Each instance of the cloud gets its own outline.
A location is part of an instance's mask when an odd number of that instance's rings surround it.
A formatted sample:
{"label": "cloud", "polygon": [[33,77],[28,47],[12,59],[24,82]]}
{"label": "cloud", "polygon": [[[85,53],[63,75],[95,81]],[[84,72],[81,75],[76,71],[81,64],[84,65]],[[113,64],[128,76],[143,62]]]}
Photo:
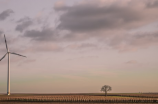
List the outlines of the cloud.
{"label": "cloud", "polygon": [[14,10],[8,9],[6,10],[1,13],[0,14],[0,20],[4,20],[9,16],[10,16],[11,13],[15,13],[12,11]]}
{"label": "cloud", "polygon": [[20,65],[17,66],[20,66],[24,64],[27,64],[32,63],[37,61],[34,59],[27,59],[25,60],[18,64]]}
{"label": "cloud", "polygon": [[[120,52],[135,51],[139,49],[146,48],[152,46],[158,45],[158,32],[155,30],[148,32],[144,29],[144,32],[139,32],[131,33],[132,30],[136,30],[142,27],[158,22],[158,13],[157,15],[158,8],[156,0],[149,1],[149,0],[112,0],[113,1],[105,0],[82,0],[82,2],[77,3],[73,5],[67,5],[64,1],[60,1],[56,2],[54,8],[57,13],[59,13],[59,25],[55,28],[51,28],[47,26],[38,30],[34,29],[26,30],[23,36],[29,38],[35,42],[35,40],[39,44],[43,42],[64,42],[69,49],[75,49],[98,48],[97,44],[107,47],[107,46],[113,49],[119,50]],[[95,40],[94,44],[91,44],[91,40]],[[38,49],[41,50],[43,49]],[[48,50],[50,49],[45,49]]]}
{"label": "cloud", "polygon": [[25,60],[24,63],[31,63],[37,61],[34,59],[27,59],[29,60]]}
{"label": "cloud", "polygon": [[28,37],[32,39],[32,40],[39,41],[52,41],[57,39],[58,37],[58,35],[54,33],[56,32],[54,31],[50,28],[44,28],[41,30],[27,30],[24,34],[23,36],[26,37]]}
{"label": "cloud", "polygon": [[54,7],[59,10],[59,9],[64,7],[65,6],[65,2],[60,0],[56,2],[55,1]]}
{"label": "cloud", "polygon": [[0,31],[0,35],[2,35],[2,33],[4,32]]}
{"label": "cloud", "polygon": [[82,49],[87,48],[85,49],[90,48],[95,48],[99,47],[95,44],[89,43],[83,43],[81,44],[72,44],[67,46],[67,48],[74,49]]}
{"label": "cloud", "polygon": [[[138,2],[132,0],[127,3],[123,5],[120,3],[116,4],[116,2],[115,2],[109,6],[110,5],[104,5],[100,6],[102,2],[97,2],[93,1],[93,3],[88,1],[87,2],[87,3],[82,4],[78,4],[71,6],[67,6],[65,5],[57,7],[55,5],[55,10],[58,12],[62,11],[65,13],[62,13],[59,19],[61,23],[59,24],[58,28],[64,30],[69,30],[75,32],[89,32],[98,30],[102,30],[121,29],[127,29],[136,28],[145,24],[147,24],[154,21],[155,20],[157,20],[158,15],[156,12],[158,9],[158,8],[151,9],[146,6],[150,4],[146,1],[138,0]],[[124,2],[125,1],[121,0],[120,2]],[[155,0],[153,4],[156,2]]]}
{"label": "cloud", "polygon": [[90,74],[94,76],[104,76],[113,77],[117,77],[118,75],[118,73],[111,72],[105,71],[91,71]]}
{"label": "cloud", "polygon": [[15,29],[16,30],[22,32],[24,31],[22,30],[24,30],[29,27],[29,26],[33,24],[33,20],[32,20],[28,17],[24,17],[26,18],[23,18],[18,21],[17,20],[18,24]]}
{"label": "cloud", "polygon": [[157,31],[146,32],[130,34],[130,31],[154,23],[158,21],[158,13],[157,15],[158,7],[158,1],[156,0],[148,1],[150,0],[118,0],[120,1],[115,0],[111,1],[107,0],[83,0],[80,2],[70,6],[65,4],[64,2],[60,2],[56,4],[59,4],[54,6],[55,11],[59,13],[60,15],[59,19],[60,23],[57,28],[61,31],[65,30],[69,31],[69,33],[63,36],[63,40],[72,41],[70,42],[80,41],[84,41],[94,38],[92,39],[98,40],[99,43],[104,42],[101,44],[107,45],[113,49],[116,49],[120,51],[134,51],[141,48],[152,46],[156,45],[158,43],[157,40]]}
{"label": "cloud", "polygon": [[59,46],[61,45],[50,43],[45,43],[39,44],[41,43],[37,44],[39,43],[33,43],[37,45],[33,45],[28,47],[24,50],[22,51],[27,52],[57,52],[64,51],[63,47]]}
{"label": "cloud", "polygon": [[127,61],[126,64],[137,64],[139,63],[135,60],[129,60],[131,61]]}
{"label": "cloud", "polygon": [[158,8],[158,1],[157,0],[154,0],[150,1],[149,3],[149,0],[146,6],[149,8]]}
{"label": "cloud", "polygon": [[71,58],[64,60],[67,61],[71,61],[78,60],[83,59],[81,60],[88,59],[97,59],[98,58],[97,54],[96,56],[83,56],[75,58]]}
{"label": "cloud", "polygon": [[109,46],[115,49],[118,49],[120,52],[125,51],[135,51],[141,48],[146,48],[151,46],[155,46],[158,45],[158,31],[153,31],[155,32],[146,32],[136,33],[133,35],[128,34],[120,36],[116,36],[110,39],[110,41],[106,42]]}
{"label": "cloud", "polygon": [[73,80],[71,79],[76,80],[83,80],[81,81],[86,80],[87,80],[87,78],[82,76],[77,75],[79,76],[75,75],[63,75],[60,77],[63,77],[65,79],[69,79]]}

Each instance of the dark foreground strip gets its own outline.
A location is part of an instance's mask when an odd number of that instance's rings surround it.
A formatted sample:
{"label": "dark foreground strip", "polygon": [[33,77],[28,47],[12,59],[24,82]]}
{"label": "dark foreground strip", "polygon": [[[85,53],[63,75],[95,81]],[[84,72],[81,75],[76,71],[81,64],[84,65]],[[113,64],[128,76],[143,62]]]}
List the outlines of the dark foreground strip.
{"label": "dark foreground strip", "polygon": [[52,100],[38,99],[24,99],[22,100],[0,100],[0,102],[60,102],[75,103],[158,103],[158,100]]}

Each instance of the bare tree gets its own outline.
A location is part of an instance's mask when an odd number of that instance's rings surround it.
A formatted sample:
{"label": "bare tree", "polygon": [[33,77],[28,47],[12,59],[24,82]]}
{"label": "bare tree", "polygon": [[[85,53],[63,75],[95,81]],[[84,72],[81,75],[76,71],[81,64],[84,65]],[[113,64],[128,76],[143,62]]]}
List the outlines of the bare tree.
{"label": "bare tree", "polygon": [[111,86],[107,85],[103,85],[105,86],[102,86],[101,91],[105,92],[105,96],[107,96],[107,92],[112,90]]}

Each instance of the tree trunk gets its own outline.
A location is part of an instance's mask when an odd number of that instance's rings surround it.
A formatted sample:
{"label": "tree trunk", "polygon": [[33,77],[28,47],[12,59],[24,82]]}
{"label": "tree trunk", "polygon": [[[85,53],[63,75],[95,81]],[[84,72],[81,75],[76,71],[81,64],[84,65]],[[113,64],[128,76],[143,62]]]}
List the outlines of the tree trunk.
{"label": "tree trunk", "polygon": [[107,91],[105,91],[105,96],[107,96]]}

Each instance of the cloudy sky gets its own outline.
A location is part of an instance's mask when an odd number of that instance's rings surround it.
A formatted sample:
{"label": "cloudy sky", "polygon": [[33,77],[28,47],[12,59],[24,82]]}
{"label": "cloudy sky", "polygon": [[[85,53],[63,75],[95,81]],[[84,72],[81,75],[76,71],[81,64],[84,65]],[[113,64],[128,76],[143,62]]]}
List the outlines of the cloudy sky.
{"label": "cloudy sky", "polygon": [[[104,85],[109,85],[114,89],[110,92],[158,92],[158,15],[158,0],[0,0],[0,57],[3,57],[6,52],[4,40],[4,34],[6,34],[9,50],[27,56],[27,58],[11,55],[11,93],[84,93],[88,92],[91,93],[100,92],[100,88]],[[0,61],[0,93],[6,93],[7,89],[7,57]]]}

